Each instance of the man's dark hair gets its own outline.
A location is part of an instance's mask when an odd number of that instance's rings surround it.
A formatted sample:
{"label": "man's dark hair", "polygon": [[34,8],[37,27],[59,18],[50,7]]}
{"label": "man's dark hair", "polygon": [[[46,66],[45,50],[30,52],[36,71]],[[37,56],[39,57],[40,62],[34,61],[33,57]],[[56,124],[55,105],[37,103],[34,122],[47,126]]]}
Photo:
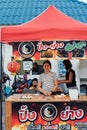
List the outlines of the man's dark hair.
{"label": "man's dark hair", "polygon": [[38,81],[38,79],[37,78],[33,78],[32,82],[35,81],[39,82]]}

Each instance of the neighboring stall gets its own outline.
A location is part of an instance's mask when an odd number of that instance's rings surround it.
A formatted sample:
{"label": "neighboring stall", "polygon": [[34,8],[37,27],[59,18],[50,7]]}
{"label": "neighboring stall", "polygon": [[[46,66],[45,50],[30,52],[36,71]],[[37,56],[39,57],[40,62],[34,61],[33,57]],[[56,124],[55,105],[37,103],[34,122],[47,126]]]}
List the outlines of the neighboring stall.
{"label": "neighboring stall", "polygon": [[[49,59],[51,61],[52,65],[52,71],[56,72],[58,78],[63,78],[65,75],[65,71],[61,61],[64,59],[70,59],[76,72],[77,84],[78,89],[80,92],[79,73],[78,67],[79,65],[79,60],[83,60],[81,59],[87,60],[87,25],[79,22],[71,18],[70,18],[52,6],[49,7],[49,8],[40,15],[34,19],[22,25],[9,27],[3,27],[1,33],[2,34],[1,41],[4,43],[12,45],[13,50],[12,56],[13,58],[11,62],[17,61],[20,64],[21,68],[19,72],[18,71],[16,76],[17,76],[29,81],[28,83],[30,83],[31,79],[36,78],[38,79],[39,75],[43,72],[42,64],[45,59]],[[17,130],[15,129],[22,130],[65,130],[63,129],[70,130],[77,130],[81,129],[82,130],[86,130],[87,128],[86,116],[87,114],[86,110],[87,100],[87,96],[83,96],[79,95],[78,99],[74,99],[74,101],[71,100],[69,96],[65,95],[57,95],[46,97],[42,95],[34,94],[14,94],[6,99],[6,130]],[[39,69],[37,73],[32,72],[33,67],[33,63],[34,63],[37,62],[39,66]],[[27,85],[23,84],[20,91],[17,87],[18,92],[22,91],[23,87]],[[17,84],[14,85],[17,86]]]}

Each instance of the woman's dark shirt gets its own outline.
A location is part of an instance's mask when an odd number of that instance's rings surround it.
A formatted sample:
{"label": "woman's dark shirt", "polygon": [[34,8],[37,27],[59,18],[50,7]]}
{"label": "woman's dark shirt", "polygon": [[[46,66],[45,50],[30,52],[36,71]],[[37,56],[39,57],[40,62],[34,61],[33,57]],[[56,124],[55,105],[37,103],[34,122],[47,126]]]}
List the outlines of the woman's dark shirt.
{"label": "woman's dark shirt", "polygon": [[70,80],[69,79],[70,72],[73,73],[72,83],[66,83],[66,84],[68,88],[71,87],[75,87],[76,85],[75,77],[76,79],[75,71],[72,69],[70,69],[70,70],[66,72],[66,80]]}

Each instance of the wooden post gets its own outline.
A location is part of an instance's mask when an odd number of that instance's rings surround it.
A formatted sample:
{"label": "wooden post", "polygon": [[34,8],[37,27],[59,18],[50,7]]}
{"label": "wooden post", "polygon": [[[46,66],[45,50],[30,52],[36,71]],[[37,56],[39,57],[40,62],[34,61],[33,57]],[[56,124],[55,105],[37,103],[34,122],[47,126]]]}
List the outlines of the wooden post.
{"label": "wooden post", "polygon": [[6,111],[5,115],[6,119],[5,117],[6,125],[6,130],[11,130],[12,126],[12,106],[11,102],[7,101],[6,103],[5,101],[5,107]]}

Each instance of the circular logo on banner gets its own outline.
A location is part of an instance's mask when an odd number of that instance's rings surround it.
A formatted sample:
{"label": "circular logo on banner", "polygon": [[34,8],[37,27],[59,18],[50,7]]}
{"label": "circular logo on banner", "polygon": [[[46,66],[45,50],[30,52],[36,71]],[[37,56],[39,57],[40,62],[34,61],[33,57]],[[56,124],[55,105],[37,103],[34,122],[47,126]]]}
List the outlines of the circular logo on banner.
{"label": "circular logo on banner", "polygon": [[48,104],[50,103],[43,105],[41,108],[40,113],[42,118],[47,121],[51,121],[55,119],[57,115],[57,111],[56,107],[52,104]]}
{"label": "circular logo on banner", "polygon": [[23,42],[19,44],[18,49],[19,54],[24,58],[28,58],[33,56],[35,52],[35,47],[33,43],[31,42]]}

